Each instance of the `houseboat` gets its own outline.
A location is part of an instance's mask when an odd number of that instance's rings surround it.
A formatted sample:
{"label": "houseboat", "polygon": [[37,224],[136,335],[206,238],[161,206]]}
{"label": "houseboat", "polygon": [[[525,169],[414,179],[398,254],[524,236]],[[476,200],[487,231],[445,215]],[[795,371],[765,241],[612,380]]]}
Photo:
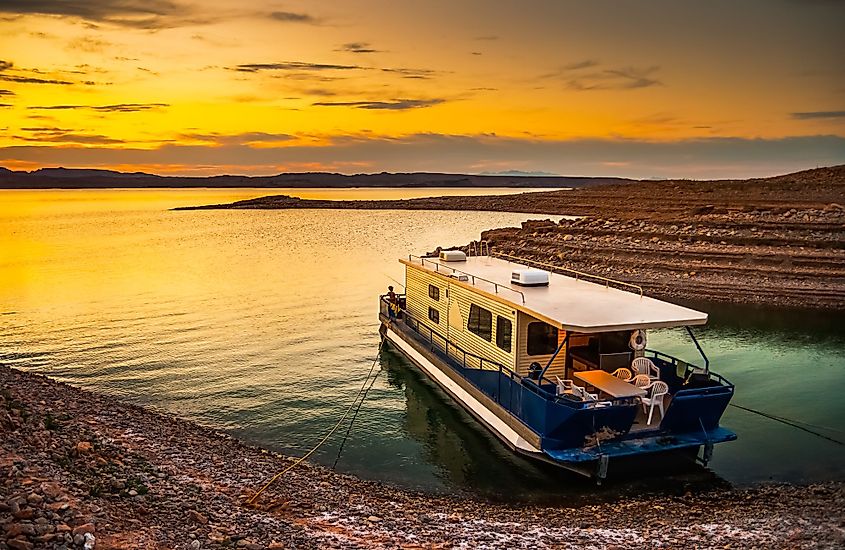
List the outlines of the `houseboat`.
{"label": "houseboat", "polygon": [[[708,314],[648,297],[635,285],[495,253],[467,256],[463,251],[443,251],[437,256],[400,259],[405,267],[405,293],[380,296],[381,335],[491,432],[515,452],[603,480],[606,476],[610,459],[685,449],[706,464],[715,444],[737,438],[718,423],[734,392],[734,385],[710,370],[708,359],[695,338],[692,327],[706,323]],[[696,366],[647,347],[647,330],[684,326],[704,365]]]}

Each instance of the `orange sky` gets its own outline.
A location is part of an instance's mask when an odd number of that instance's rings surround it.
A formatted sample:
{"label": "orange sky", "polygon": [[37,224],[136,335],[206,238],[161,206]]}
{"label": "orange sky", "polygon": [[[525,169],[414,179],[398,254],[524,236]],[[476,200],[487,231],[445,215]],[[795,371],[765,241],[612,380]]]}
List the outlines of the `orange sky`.
{"label": "orange sky", "polygon": [[517,171],[596,175],[707,177],[764,175],[845,161],[845,32],[845,3],[833,0],[657,1],[436,1],[256,2],[156,0],[10,0],[0,4],[0,165],[16,170],[52,166],[112,168],[171,174],[269,174],[284,171],[326,170],[343,172],[414,171],[490,172]]}

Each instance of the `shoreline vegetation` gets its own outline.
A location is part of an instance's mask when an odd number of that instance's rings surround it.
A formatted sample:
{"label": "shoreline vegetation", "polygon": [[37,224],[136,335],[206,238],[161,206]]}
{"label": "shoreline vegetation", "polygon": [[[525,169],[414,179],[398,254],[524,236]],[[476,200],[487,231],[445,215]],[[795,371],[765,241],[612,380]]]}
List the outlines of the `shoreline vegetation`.
{"label": "shoreline vegetation", "polygon": [[527,221],[519,228],[494,228],[481,234],[493,251],[641,285],[650,296],[671,300],[722,302],[826,310],[845,310],[845,164],[764,179],[700,181],[678,180],[604,183],[564,190],[493,196],[438,197],[400,200],[307,200],[283,195],[262,197],[228,204],[185,207],[176,210],[219,209],[317,209],[494,211],[580,217],[575,219]]}
{"label": "shoreline vegetation", "polygon": [[675,548],[688,545],[700,548],[839,548],[845,541],[845,483],[833,482],[799,485],[771,484],[749,488],[695,487],[679,484],[676,490],[589,504],[557,505],[494,502],[466,495],[433,495],[405,490],[336,473],[322,466],[303,463],[269,488],[252,507],[246,502],[265,481],[295,460],[247,444],[210,429],[35,374],[0,365],[0,535],[0,548],[13,550],[82,548],[87,542],[97,549],[302,548]]}

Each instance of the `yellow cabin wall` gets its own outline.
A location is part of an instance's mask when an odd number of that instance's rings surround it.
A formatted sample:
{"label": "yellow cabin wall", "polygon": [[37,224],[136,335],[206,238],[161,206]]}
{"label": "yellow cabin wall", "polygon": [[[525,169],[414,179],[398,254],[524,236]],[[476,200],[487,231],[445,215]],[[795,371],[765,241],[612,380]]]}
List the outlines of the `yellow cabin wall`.
{"label": "yellow cabin wall", "polygon": [[[515,310],[507,305],[479,294],[450,282],[449,278],[407,265],[406,270],[406,307],[412,315],[440,333],[467,352],[495,361],[511,369],[515,366],[518,327]],[[471,304],[475,304],[492,312],[492,333],[490,342],[467,330],[467,324]],[[512,325],[512,346],[510,354],[499,348],[496,344],[497,315],[510,320]],[[440,301],[433,301],[428,294],[428,284],[432,284],[440,288]],[[428,319],[428,307],[433,307],[439,311],[440,322],[436,325]],[[463,354],[453,355],[450,349],[450,354],[462,361]],[[468,358],[467,363],[477,367],[477,363],[471,363],[472,359]],[[460,319],[449,318],[456,314],[460,315]]]}

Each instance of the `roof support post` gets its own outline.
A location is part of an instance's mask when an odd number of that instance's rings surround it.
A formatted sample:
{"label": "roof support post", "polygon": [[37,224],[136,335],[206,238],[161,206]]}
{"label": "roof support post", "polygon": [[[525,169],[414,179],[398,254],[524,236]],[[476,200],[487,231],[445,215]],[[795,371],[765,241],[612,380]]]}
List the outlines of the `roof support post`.
{"label": "roof support post", "polygon": [[567,345],[569,337],[571,333],[570,331],[567,331],[564,339],[555,351],[541,372],[538,381],[539,385],[544,377],[546,372],[550,367],[552,363],[558,355],[563,348]]}
{"label": "roof support post", "polygon": [[685,328],[703,359],[704,359],[705,363],[705,373],[709,373],[709,360],[705,354],[702,348],[694,335],[690,326],[685,326]]}

